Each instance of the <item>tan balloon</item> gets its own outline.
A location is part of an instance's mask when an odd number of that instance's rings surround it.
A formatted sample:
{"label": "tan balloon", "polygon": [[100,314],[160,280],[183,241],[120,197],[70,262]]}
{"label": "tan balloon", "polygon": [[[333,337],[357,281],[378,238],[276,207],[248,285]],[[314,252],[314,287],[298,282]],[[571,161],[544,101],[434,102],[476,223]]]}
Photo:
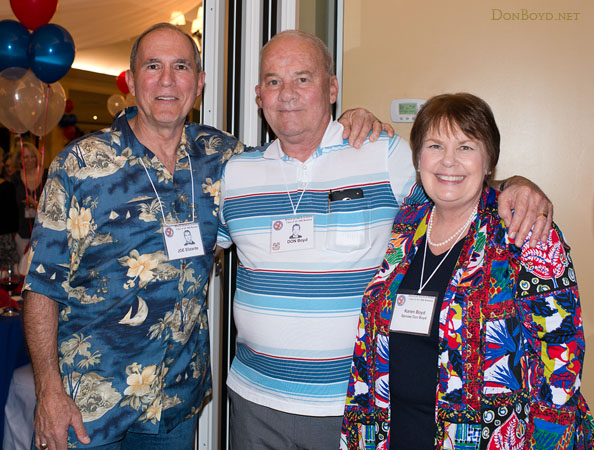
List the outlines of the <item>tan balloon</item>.
{"label": "tan balloon", "polygon": [[126,108],[126,101],[123,96],[118,94],[114,94],[108,98],[107,103],[107,108],[109,113],[113,116],[117,115],[121,111]]}
{"label": "tan balloon", "polygon": [[11,67],[3,70],[0,74],[0,123],[10,130],[16,133],[23,133],[28,130],[19,118],[16,111],[16,104],[15,99],[17,87],[27,71],[21,68]]}
{"label": "tan balloon", "polygon": [[43,110],[41,114],[33,125],[33,126],[28,129],[34,134],[41,137],[46,135],[57,126],[64,114],[66,103],[66,97],[65,92],[62,86],[58,81],[49,85],[44,85],[43,106]]}
{"label": "tan balloon", "polygon": [[27,130],[31,130],[43,114],[44,110],[44,84],[36,77],[32,71],[28,70],[25,74],[19,81],[16,87],[15,94],[15,111],[20,121],[26,126]]}
{"label": "tan balloon", "polygon": [[126,102],[126,106],[129,107],[136,106],[135,96],[130,93],[128,93],[125,98]]}

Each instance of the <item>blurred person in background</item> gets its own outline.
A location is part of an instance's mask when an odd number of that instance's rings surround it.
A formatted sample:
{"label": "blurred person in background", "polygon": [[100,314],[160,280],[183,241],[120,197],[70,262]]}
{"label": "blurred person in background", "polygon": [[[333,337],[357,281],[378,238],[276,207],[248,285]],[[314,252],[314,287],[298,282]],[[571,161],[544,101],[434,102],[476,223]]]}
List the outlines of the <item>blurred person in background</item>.
{"label": "blurred person in background", "polygon": [[36,146],[29,142],[24,142],[22,146],[22,150],[16,151],[15,167],[21,169],[13,174],[12,179],[16,192],[16,200],[18,207],[18,231],[15,236],[15,240],[19,256],[21,257],[26,253],[35,219],[38,202],[44,185],[47,178],[47,171],[40,166],[41,156]]}
{"label": "blurred person in background", "polygon": [[14,238],[14,235],[18,228],[18,210],[16,200],[15,186],[5,177],[5,161],[7,153],[0,160],[0,213],[2,218],[0,221],[0,264],[9,264],[13,265],[18,263],[19,259]]}
{"label": "blurred person in background", "polygon": [[2,177],[6,180],[10,181],[13,175],[16,171],[17,166],[15,162],[16,156],[14,152],[4,152],[2,159],[2,170],[0,173]]}

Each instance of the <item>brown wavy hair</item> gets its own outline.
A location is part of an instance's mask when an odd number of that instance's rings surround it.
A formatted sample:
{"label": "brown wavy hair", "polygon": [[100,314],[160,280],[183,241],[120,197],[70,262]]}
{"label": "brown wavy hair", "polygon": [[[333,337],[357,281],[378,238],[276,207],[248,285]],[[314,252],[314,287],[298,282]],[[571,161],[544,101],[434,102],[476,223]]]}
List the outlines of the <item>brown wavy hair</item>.
{"label": "brown wavy hair", "polygon": [[[414,167],[418,170],[421,152],[425,138],[430,131],[438,129],[444,124],[451,132],[457,127],[466,135],[480,141],[484,144],[488,160],[488,174],[485,181],[489,180],[498,161],[500,150],[500,134],[492,110],[486,102],[477,96],[467,93],[457,93],[455,94],[443,94],[430,98],[421,108],[412,127],[410,139]],[[416,180],[420,182],[418,175]]]}

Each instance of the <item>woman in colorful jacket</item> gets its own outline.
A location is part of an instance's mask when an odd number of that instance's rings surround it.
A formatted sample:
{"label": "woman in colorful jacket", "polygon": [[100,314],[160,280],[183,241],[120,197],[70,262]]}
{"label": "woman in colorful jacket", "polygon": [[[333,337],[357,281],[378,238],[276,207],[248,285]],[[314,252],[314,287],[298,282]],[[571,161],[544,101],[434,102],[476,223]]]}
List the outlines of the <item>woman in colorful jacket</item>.
{"label": "woman in colorful jacket", "polygon": [[485,186],[498,160],[500,137],[493,115],[486,102],[470,94],[449,94],[431,98],[419,112],[410,136],[417,175],[432,203],[404,207],[396,219],[384,262],[366,289],[359,323],[346,404],[341,442],[342,449],[385,449],[410,450],[449,449],[592,449],[594,422],[579,388],[585,347],[576,277],[567,246],[559,229],[554,224],[547,243],[531,248],[527,242],[520,248],[515,247],[497,210],[497,192]]}

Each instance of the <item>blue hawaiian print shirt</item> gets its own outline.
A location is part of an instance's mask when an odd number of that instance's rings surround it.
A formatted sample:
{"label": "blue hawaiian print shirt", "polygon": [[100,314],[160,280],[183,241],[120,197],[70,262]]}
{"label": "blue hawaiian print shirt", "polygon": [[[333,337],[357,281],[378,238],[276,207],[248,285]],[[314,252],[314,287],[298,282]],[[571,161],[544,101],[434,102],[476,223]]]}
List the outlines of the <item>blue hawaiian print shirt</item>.
{"label": "blue hawaiian print shirt", "polygon": [[[120,440],[126,431],[157,434],[162,423],[168,430],[199,411],[200,404],[210,395],[211,384],[207,316],[204,302],[216,241],[220,178],[225,161],[244,148],[236,138],[210,127],[187,122],[177,150],[175,170],[172,175],[152,153],[137,140],[127,122],[137,112],[133,107],[117,118],[111,127],[81,139],[67,146],[52,163],[48,180],[43,193],[31,242],[30,269],[24,288],[44,295],[59,303],[59,327],[58,336],[59,364],[65,389],[80,409],[85,426],[95,446]],[[195,221],[199,223],[205,255],[169,261],[162,232],[163,216],[155,190],[161,200],[166,224],[192,221],[192,197],[195,205]],[[70,428],[69,447],[81,446]]]}

